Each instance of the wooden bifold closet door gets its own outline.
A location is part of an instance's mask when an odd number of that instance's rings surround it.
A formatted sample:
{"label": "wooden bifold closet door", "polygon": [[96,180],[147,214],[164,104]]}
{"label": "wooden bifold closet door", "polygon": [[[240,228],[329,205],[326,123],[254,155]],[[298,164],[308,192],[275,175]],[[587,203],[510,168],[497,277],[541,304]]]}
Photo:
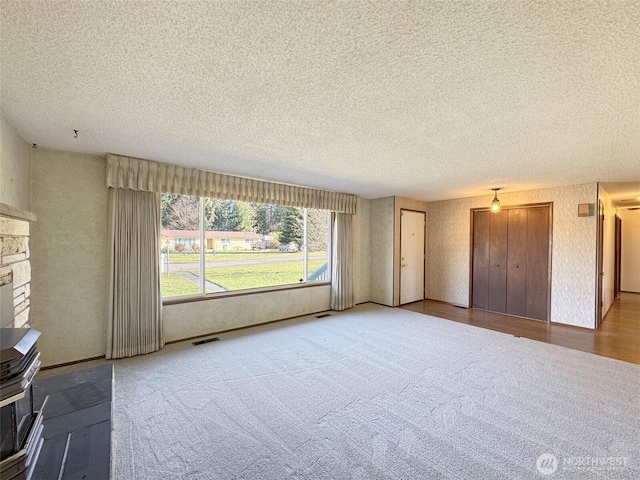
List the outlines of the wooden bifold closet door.
{"label": "wooden bifold closet door", "polygon": [[540,206],[504,209],[497,213],[484,210],[473,211],[473,221],[472,306],[476,308],[541,320],[548,320],[549,292],[549,265],[550,237],[549,232],[550,206]]}

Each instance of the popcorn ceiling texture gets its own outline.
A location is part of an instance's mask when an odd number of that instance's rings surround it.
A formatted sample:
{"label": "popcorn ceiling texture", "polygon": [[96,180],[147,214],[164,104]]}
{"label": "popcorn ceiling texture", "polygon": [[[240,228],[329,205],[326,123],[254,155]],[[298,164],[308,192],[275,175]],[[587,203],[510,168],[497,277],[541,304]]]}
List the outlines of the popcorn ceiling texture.
{"label": "popcorn ceiling texture", "polygon": [[252,1],[235,2],[1,1],[1,110],[28,142],[59,149],[93,154],[116,153],[212,170],[353,193],[368,198],[398,195],[429,201],[480,195],[493,186],[506,186],[511,191],[599,181],[640,181],[640,3],[636,1],[451,2],[421,1],[326,2],[316,1],[275,2]]}

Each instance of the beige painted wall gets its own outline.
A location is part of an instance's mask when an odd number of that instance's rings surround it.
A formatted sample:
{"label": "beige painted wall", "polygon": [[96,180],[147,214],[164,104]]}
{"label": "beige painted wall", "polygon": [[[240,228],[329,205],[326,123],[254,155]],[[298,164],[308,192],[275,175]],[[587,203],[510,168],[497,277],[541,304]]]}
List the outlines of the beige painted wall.
{"label": "beige painted wall", "polygon": [[370,200],[358,198],[357,213],[354,217],[353,221],[354,239],[354,292],[356,304],[370,301],[371,295],[371,257],[370,226],[371,204]]}
{"label": "beige painted wall", "polygon": [[32,292],[31,325],[43,333],[38,341],[44,366],[104,355],[106,338],[108,258],[108,190],[106,186],[106,165],[104,157],[58,151],[39,148],[32,151],[32,189],[31,202],[33,211],[38,215],[38,221],[32,225]]}
{"label": "beige painted wall", "polygon": [[[597,216],[577,217],[578,203],[597,203],[597,183],[590,184],[499,194],[503,206],[533,203],[553,202],[553,228],[551,295],[551,321],[590,328],[595,327],[595,302],[596,242]],[[492,195],[429,203],[427,271],[427,297],[433,299],[465,306],[469,305],[470,247],[470,209],[490,206]]]}
{"label": "beige painted wall", "polygon": [[622,222],[622,238],[621,267],[621,291],[640,293],[640,210],[619,209],[618,214]]}
{"label": "beige painted wall", "polygon": [[0,202],[23,210],[30,211],[30,148],[28,144],[4,116],[0,112]]}
{"label": "beige painted wall", "polygon": [[614,295],[615,283],[615,221],[616,209],[610,196],[603,187],[599,184],[598,197],[600,201],[602,201],[605,208],[604,230],[603,239],[603,269],[604,275],[602,280],[603,282],[602,299],[603,303],[603,319],[615,299]]}
{"label": "beige painted wall", "polygon": [[394,225],[395,197],[386,197],[378,199],[371,200],[370,223],[370,245],[371,265],[370,269],[371,277],[371,301],[390,306],[394,306],[394,288],[393,284],[394,274]]}

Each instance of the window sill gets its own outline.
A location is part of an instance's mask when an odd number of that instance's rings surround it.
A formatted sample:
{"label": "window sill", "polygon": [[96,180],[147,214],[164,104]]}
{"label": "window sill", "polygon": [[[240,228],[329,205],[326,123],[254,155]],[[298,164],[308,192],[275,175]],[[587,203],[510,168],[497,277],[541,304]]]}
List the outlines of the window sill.
{"label": "window sill", "polygon": [[259,294],[315,287],[330,285],[330,282],[309,282],[301,284],[297,284],[269,287],[258,288],[247,290],[241,290],[226,292],[188,295],[177,297],[168,297],[162,298],[162,305],[164,306],[213,300],[223,298],[236,297]]}

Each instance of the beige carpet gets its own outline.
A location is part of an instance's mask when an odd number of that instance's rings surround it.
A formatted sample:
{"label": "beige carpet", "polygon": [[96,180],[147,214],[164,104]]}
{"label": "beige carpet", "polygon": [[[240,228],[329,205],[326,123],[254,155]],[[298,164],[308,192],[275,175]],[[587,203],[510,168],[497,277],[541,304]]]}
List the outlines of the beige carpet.
{"label": "beige carpet", "polygon": [[640,366],[410,312],[368,304],[321,319],[308,317],[220,336],[222,341],[196,346],[186,343],[175,344],[158,353],[115,362],[115,479],[139,479],[516,479],[521,478],[640,479]]}

